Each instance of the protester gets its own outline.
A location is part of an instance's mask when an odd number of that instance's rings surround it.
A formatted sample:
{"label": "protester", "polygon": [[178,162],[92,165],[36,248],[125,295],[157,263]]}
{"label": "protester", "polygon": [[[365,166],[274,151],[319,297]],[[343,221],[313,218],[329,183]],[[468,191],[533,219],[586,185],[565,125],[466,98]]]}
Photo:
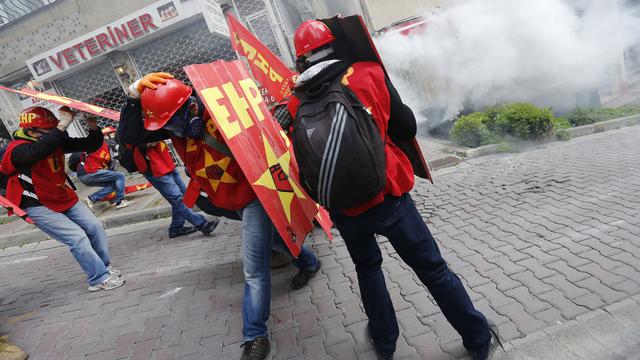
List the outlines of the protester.
{"label": "protester", "polygon": [[[201,190],[205,192],[213,207],[234,213],[240,217],[243,223],[242,244],[243,269],[245,277],[244,297],[242,303],[244,348],[241,360],[260,360],[266,358],[270,350],[266,322],[270,316],[271,284],[269,265],[272,248],[288,254],[288,250],[245,176],[217,130],[203,104],[190,87],[164,73],[152,73],[130,86],[130,97],[122,111],[120,124],[126,143],[157,141],[170,137],[191,176],[186,199],[190,206],[196,201]],[[320,269],[318,258],[306,247],[302,247],[299,257],[291,261],[300,270],[291,281],[292,288],[297,289],[306,285],[311,277]]]}
{"label": "protester", "polygon": [[[87,206],[92,209],[93,205],[114,191],[116,195],[111,202],[118,209],[126,207],[130,204],[124,198],[125,182],[125,178],[124,174],[114,170],[115,166],[109,145],[104,139],[99,149],[94,152],[90,153],[85,152],[80,155],[80,162],[76,169],[79,181],[88,186],[98,186],[103,188],[89,195],[86,199]],[[101,130],[105,137],[110,133],[110,129],[106,128]]]}
{"label": "protester", "polygon": [[[331,217],[342,236],[356,268],[362,300],[369,322],[367,328],[379,359],[392,359],[399,331],[395,312],[381,268],[383,258],[376,240],[377,234],[387,237],[398,254],[415,272],[433,296],[444,315],[462,337],[464,345],[473,359],[487,359],[498,343],[497,328],[475,309],[460,279],[450,270],[430,232],[408,193],[414,185],[412,166],[406,155],[395,145],[396,141],[413,139],[416,133],[416,122],[412,111],[404,104],[379,63],[374,61],[350,62],[349,50],[337,45],[336,37],[322,21],[312,20],[303,23],[296,31],[294,37],[298,69],[301,74],[297,80],[294,95],[288,104],[289,116],[295,114],[293,121],[293,148],[308,192],[330,211]],[[279,122],[289,128],[281,118]]]}
{"label": "protester", "polygon": [[119,271],[110,266],[110,261],[106,234],[101,223],[83,204],[79,203],[77,195],[69,185],[65,170],[64,152],[84,151],[95,152],[104,139],[95,119],[88,119],[89,135],[85,138],[70,138],[66,130],[73,120],[74,112],[66,106],[59,109],[60,121],[48,109],[40,107],[29,107],[20,114],[20,129],[13,133],[14,141],[11,142],[0,165],[0,171],[9,176],[6,190],[8,199],[22,208],[41,230],[54,239],[68,246],[72,254],[87,275],[90,291],[109,290],[122,286],[124,282]]}
{"label": "protester", "polygon": [[[214,231],[220,221],[216,218],[208,222],[203,215],[194,212],[183,203],[183,199],[186,187],[182,179],[168,150],[168,145],[162,140],[145,143],[141,143],[134,147],[133,157],[138,170],[158,191],[170,204],[172,208],[172,220],[169,227],[168,232],[170,238],[174,238],[187,235],[197,231],[201,231],[203,235],[208,236]],[[194,227],[184,225],[185,221],[191,223]],[[125,143],[135,143],[126,140]]]}

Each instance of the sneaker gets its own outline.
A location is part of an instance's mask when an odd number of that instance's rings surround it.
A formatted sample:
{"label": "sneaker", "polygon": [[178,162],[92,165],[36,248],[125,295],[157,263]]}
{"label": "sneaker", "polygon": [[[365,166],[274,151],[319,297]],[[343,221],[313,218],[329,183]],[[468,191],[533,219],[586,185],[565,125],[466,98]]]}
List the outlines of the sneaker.
{"label": "sneaker", "polygon": [[321,266],[320,260],[318,258],[317,263],[317,267],[314,271],[310,271],[300,270],[294,277],[291,281],[290,285],[293,290],[297,290],[302,288],[307,285],[309,281],[319,270]]}
{"label": "sneaker", "polygon": [[169,238],[174,238],[191,234],[197,231],[198,230],[193,227],[188,226],[184,226],[179,229],[174,231],[170,231],[169,234]]}
{"label": "sneaker", "polygon": [[8,342],[4,336],[0,338],[0,359],[5,360],[25,360],[29,357],[24,351],[15,345]]}
{"label": "sneaker", "polygon": [[214,218],[214,219],[206,223],[201,230],[201,232],[204,234],[202,235],[208,236],[215,230],[219,223],[219,219],[218,218]]}
{"label": "sneaker", "polygon": [[93,210],[94,202],[88,197],[86,199],[85,197],[85,201],[87,206],[90,210]]}
{"label": "sneaker", "polygon": [[373,344],[377,359],[380,360],[393,360],[393,353],[385,355],[378,349],[371,335],[369,327],[369,323],[368,322],[365,328],[366,336],[370,341]]}
{"label": "sneaker", "polygon": [[122,275],[120,271],[116,269],[111,266],[108,266],[107,269],[110,276],[115,277],[121,277]]}
{"label": "sneaker", "polygon": [[115,205],[116,209],[120,209],[129,206],[129,203],[125,200],[124,199],[119,202],[115,203]]}
{"label": "sneaker", "polygon": [[246,342],[241,345],[244,349],[240,360],[262,360],[266,358],[270,351],[270,345],[268,340],[264,337],[257,337],[255,340]]}
{"label": "sneaker", "polygon": [[469,351],[470,356],[474,360],[485,360],[490,359],[493,353],[499,345],[504,351],[504,348],[501,342],[499,335],[497,326],[493,322],[488,320],[488,325],[491,336],[490,342],[486,348],[479,351]]}
{"label": "sneaker", "polygon": [[125,281],[124,279],[116,277],[110,275],[106,280],[99,284],[95,285],[90,285],[87,289],[91,292],[93,292],[101,290],[111,290],[119,287],[123,285],[124,285]]}

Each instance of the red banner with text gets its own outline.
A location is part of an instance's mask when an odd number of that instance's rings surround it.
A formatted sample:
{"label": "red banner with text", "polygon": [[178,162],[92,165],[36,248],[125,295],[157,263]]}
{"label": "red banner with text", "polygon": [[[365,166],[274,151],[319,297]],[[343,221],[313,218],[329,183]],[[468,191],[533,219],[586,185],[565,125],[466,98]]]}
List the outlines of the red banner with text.
{"label": "red banner with text", "polygon": [[230,38],[234,49],[237,53],[246,58],[254,79],[258,81],[268,92],[274,99],[276,103],[289,96],[293,87],[295,72],[291,70],[257,38],[235,18],[229,13],[227,13],[227,20],[230,32]]}

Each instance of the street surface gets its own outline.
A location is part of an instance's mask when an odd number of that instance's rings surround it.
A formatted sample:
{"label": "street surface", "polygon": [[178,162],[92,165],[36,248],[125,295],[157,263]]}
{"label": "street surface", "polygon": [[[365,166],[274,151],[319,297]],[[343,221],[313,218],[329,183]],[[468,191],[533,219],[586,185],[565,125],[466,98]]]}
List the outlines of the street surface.
{"label": "street surface", "polygon": [[[419,181],[412,195],[453,270],[462,278],[478,308],[497,324],[504,341],[513,341],[586,315],[603,313],[594,311],[622,303],[638,305],[640,287],[640,125],[561,143],[552,143],[527,152],[479,158],[435,173],[435,185]],[[84,275],[65,247],[51,247],[52,242],[0,251],[0,330],[30,353],[31,359],[239,359],[241,351],[241,300],[243,287],[239,222],[225,221],[211,237],[193,236],[170,240],[167,235],[167,219],[112,230],[110,243],[113,265],[122,270],[127,280],[125,287],[109,292],[87,293]],[[272,271],[272,309],[269,323],[272,339],[271,359],[376,359],[365,334],[366,318],[361,307],[354,267],[339,235],[330,244],[320,232],[315,232],[308,241],[322,261],[322,270],[303,290],[289,291],[288,282],[296,274],[293,267]],[[402,330],[395,359],[447,359],[464,357],[463,344],[420,283],[384,238],[379,238],[385,259],[383,266]],[[640,335],[634,347],[640,351]]]}

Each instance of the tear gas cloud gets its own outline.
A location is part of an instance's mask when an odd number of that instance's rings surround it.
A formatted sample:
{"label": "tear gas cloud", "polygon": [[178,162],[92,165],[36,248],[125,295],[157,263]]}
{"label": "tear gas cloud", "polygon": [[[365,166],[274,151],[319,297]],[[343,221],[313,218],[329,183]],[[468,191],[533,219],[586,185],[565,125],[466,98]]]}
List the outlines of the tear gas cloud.
{"label": "tear gas cloud", "polygon": [[540,106],[550,106],[557,110],[570,110],[582,102],[581,98],[594,97],[597,91],[608,87],[620,67],[622,50],[640,41],[640,29],[637,14],[612,0],[446,0],[440,8],[424,15],[427,21],[424,31],[415,31],[406,36],[396,32],[385,33],[375,40],[384,62],[404,100],[418,112],[430,108],[442,110],[435,116],[428,115],[430,123],[453,118],[465,107],[479,108],[507,101],[530,101]]}

